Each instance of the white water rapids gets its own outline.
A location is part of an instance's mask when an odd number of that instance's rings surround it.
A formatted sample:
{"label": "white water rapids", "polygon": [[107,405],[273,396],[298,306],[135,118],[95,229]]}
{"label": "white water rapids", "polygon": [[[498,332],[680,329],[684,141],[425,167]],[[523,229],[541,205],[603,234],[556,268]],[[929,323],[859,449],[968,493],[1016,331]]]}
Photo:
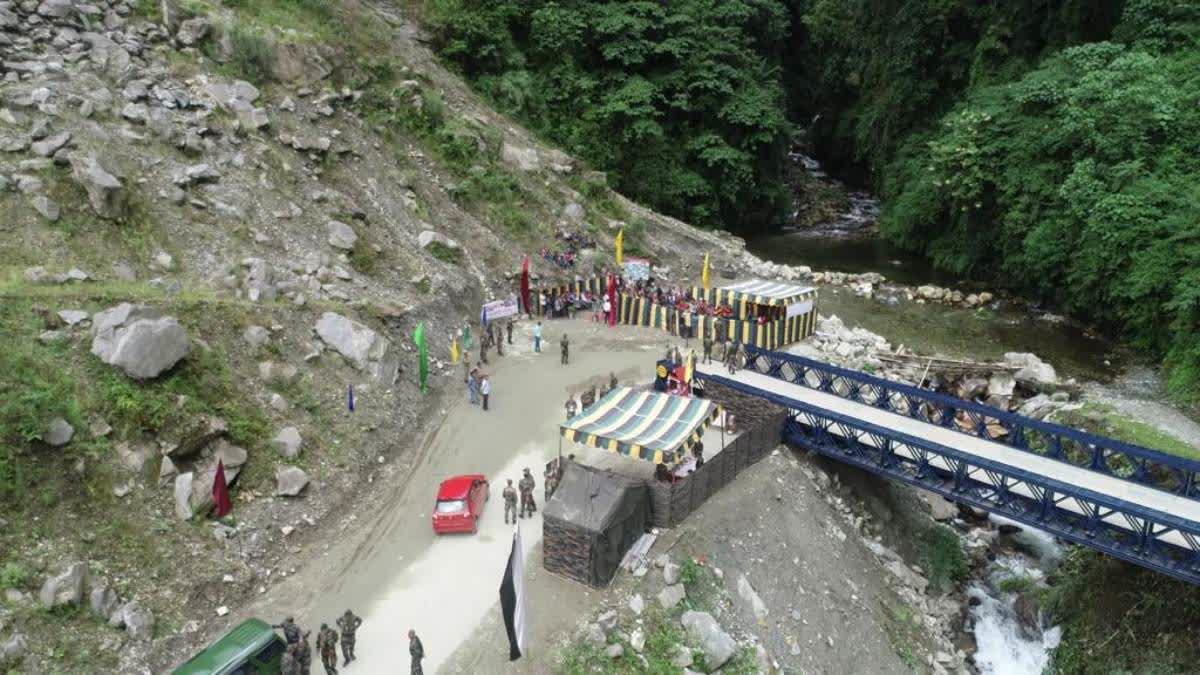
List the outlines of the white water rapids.
{"label": "white water rapids", "polygon": [[[1020,594],[1011,589],[1004,590],[1004,581],[1014,579],[1025,580],[1034,587],[1044,585],[1045,571],[1056,565],[1061,556],[1061,549],[1051,536],[1020,524],[1021,531],[1011,537],[1027,553],[1015,552],[998,556],[989,566],[987,582],[971,584],[967,594],[978,602],[970,610],[974,623],[974,633],[977,645],[975,663],[983,675],[1040,675],[1049,662],[1050,652],[1061,641],[1061,628],[1044,626],[1044,617],[1038,616],[1035,628],[1021,623],[1016,606]],[[1016,524],[992,515],[991,520],[997,524]]]}

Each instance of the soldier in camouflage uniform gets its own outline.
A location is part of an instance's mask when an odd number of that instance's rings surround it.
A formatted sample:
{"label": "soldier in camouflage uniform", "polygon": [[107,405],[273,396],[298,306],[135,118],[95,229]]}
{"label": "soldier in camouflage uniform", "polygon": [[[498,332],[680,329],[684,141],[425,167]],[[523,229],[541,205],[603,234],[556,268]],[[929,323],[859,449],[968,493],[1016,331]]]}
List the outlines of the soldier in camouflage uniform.
{"label": "soldier in camouflage uniform", "polygon": [[421,661],[424,657],[423,645],[414,630],[410,629],[408,634],[410,641],[411,675],[423,675]]}
{"label": "soldier in camouflage uniform", "polygon": [[296,644],[292,643],[286,648],[281,658],[281,675],[299,675],[299,665],[296,656]]}
{"label": "soldier in camouflage uniform", "polygon": [[504,516],[506,525],[509,523],[509,515],[512,514],[512,522],[515,523],[517,516],[517,501],[518,497],[516,489],[513,487],[512,480],[508,479],[507,484],[502,493],[505,506]]}
{"label": "soldier in camouflage uniform", "polygon": [[348,608],[343,615],[337,619],[336,623],[341,632],[341,641],[344,660],[343,666],[347,665],[356,658],[355,652],[356,632],[359,627],[362,623],[362,618],[355,615]]}
{"label": "soldier in camouflage uniform", "polygon": [[300,628],[295,624],[293,616],[287,616],[281,624],[272,625],[272,628],[277,628],[282,630],[286,643],[290,645],[299,642],[301,635]]}
{"label": "soldier in camouflage uniform", "polygon": [[592,387],[588,387],[580,396],[581,409],[585,410],[595,403],[596,397],[595,389]]}
{"label": "soldier in camouflage uniform", "polygon": [[520,517],[525,518],[527,513],[530,518],[536,511],[536,504],[534,500],[533,493],[535,486],[535,482],[530,470],[526,468],[523,475],[518,484],[520,491],[521,498],[520,511]]}
{"label": "soldier in camouflage uniform", "polygon": [[338,641],[338,636],[337,631],[329,628],[327,624],[322,624],[317,639],[316,645],[321,656],[322,664],[327,675],[337,675],[337,653],[336,649]]}
{"label": "soldier in camouflage uniform", "polygon": [[308,639],[310,632],[305,631],[296,645],[297,655],[297,660],[299,667],[299,672],[302,675],[310,675],[311,671],[312,659],[311,648],[309,644]]}

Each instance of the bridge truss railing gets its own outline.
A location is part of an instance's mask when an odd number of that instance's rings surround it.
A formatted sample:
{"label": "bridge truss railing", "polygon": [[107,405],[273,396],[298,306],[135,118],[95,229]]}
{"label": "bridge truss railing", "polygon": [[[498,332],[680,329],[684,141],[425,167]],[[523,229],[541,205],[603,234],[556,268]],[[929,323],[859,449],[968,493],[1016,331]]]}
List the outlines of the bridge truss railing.
{"label": "bridge truss railing", "polygon": [[1129,444],[1063,426],[1026,417],[996,408],[843,368],[795,355],[746,347],[745,368],[798,385],[970,435],[1093,471],[1140,483],[1177,495],[1200,500],[1200,462]]}
{"label": "bridge truss railing", "polygon": [[698,374],[698,378],[731,387],[787,408],[789,412],[782,433],[783,439],[841,462],[938,493],[951,500],[989,511],[1050,533],[1065,540],[1092,547],[1113,556],[1195,584],[1200,584],[1200,524],[980,457],[827,410],[716,375]]}

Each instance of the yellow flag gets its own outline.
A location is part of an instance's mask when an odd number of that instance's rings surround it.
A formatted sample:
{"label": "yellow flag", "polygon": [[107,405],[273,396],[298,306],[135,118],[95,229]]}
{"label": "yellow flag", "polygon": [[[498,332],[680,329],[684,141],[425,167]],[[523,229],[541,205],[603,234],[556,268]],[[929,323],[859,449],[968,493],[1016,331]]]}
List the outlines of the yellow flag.
{"label": "yellow flag", "polygon": [[459,359],[460,355],[458,343],[456,336],[452,341],[450,348],[450,358],[452,363],[457,363]]}
{"label": "yellow flag", "polygon": [[710,287],[710,263],[709,254],[706,252],[702,272],[702,285],[705,291],[708,291]]}
{"label": "yellow flag", "polygon": [[623,264],[623,228],[621,228],[615,240],[615,260],[617,265],[619,266]]}
{"label": "yellow flag", "polygon": [[693,379],[695,362],[695,352],[693,349],[686,360],[686,366],[684,379],[685,383],[690,385]]}

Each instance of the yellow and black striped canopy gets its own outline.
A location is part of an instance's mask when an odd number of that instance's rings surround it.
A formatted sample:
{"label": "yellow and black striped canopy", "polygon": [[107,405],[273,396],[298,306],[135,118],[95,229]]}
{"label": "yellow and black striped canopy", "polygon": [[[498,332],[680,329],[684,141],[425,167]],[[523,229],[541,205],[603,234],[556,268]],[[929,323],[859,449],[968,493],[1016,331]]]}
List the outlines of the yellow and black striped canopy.
{"label": "yellow and black striped canopy", "polygon": [[717,416],[720,407],[708,400],[624,387],[618,387],[561,426],[561,434],[569,440],[644,460],[672,464],[701,438],[705,429]]}

